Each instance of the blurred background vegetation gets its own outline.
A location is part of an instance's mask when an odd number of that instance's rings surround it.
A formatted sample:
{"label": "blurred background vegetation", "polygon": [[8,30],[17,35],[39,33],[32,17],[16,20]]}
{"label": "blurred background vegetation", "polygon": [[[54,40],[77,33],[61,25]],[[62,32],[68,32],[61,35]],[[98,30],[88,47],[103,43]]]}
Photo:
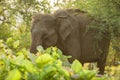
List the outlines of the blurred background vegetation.
{"label": "blurred background vegetation", "polygon": [[[31,18],[34,14],[39,12],[42,13],[51,13],[58,9],[77,8],[87,12],[97,20],[100,20],[104,22],[104,24],[101,24],[100,27],[101,32],[108,28],[111,38],[111,43],[108,57],[107,61],[107,65],[111,66],[112,65],[116,65],[120,64],[120,0],[0,0],[0,41],[1,39],[5,46],[5,48],[10,49],[12,54],[16,54],[16,52],[23,51],[26,49],[29,50],[31,39],[30,34],[31,22]],[[1,50],[0,53],[2,53]]]}

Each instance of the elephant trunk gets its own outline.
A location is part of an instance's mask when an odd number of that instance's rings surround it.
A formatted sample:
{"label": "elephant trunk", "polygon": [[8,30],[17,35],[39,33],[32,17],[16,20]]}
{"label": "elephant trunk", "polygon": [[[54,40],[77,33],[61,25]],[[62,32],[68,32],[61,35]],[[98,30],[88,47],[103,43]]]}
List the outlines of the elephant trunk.
{"label": "elephant trunk", "polygon": [[36,53],[38,51],[34,48],[33,50],[31,47],[30,52],[32,53]]}
{"label": "elephant trunk", "polygon": [[35,41],[34,39],[31,45],[30,52],[36,54],[37,52],[37,46],[42,45],[42,40],[37,39],[37,42],[33,42]]}

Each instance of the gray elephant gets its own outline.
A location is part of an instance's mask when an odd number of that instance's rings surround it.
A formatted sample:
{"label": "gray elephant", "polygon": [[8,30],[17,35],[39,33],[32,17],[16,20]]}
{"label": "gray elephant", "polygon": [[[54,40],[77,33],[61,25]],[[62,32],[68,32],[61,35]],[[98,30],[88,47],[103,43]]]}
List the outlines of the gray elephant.
{"label": "gray elephant", "polygon": [[[74,15],[79,22],[80,38],[81,53],[81,57],[79,59],[82,64],[86,63],[87,62],[97,62],[98,68],[99,66],[99,70],[100,72],[98,73],[103,74],[104,72],[104,70],[107,57],[109,49],[110,41],[110,34],[108,28],[108,26],[106,26],[106,31],[105,29],[102,33],[102,36],[99,37],[102,37],[98,39],[94,37],[99,36],[98,34],[100,31],[96,29],[91,29],[87,30],[89,26],[89,24],[90,26],[93,21],[94,23],[94,18],[88,15],[89,14],[85,12],[78,9],[68,9],[67,11],[68,13],[72,13],[72,15]],[[97,22],[96,20],[96,24],[105,23],[103,22],[98,20]]]}
{"label": "gray elephant", "polygon": [[[92,18],[88,16],[86,12],[81,11],[77,9],[73,10],[67,9],[69,10],[59,10],[52,14],[37,14],[34,16],[33,17],[33,21],[31,30],[32,40],[30,52],[32,53],[36,53],[37,52],[36,48],[38,45],[42,45],[45,48],[52,46],[56,46],[60,49],[62,50],[64,55],[70,55],[73,57],[68,60],[71,62],[75,59],[77,59],[83,64],[87,62],[97,62],[100,72],[98,73],[103,74],[104,72],[104,70],[109,47],[110,39],[104,37],[101,39],[97,41],[94,37],[96,31],[92,30],[88,30],[86,33],[87,25],[88,25],[92,22]],[[96,43],[94,42],[97,42],[97,46],[99,47],[96,47]],[[104,34],[106,34],[105,32]]]}

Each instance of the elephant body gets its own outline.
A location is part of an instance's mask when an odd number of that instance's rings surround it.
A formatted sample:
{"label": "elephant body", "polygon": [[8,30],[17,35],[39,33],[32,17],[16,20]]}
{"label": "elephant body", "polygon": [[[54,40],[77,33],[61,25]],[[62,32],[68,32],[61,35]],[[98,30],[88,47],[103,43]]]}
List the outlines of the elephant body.
{"label": "elephant body", "polygon": [[[66,10],[58,10],[52,14],[37,14],[33,17],[33,21],[31,30],[32,40],[30,52],[35,53],[37,52],[36,48],[38,45],[42,45],[45,48],[52,46],[56,46],[60,49],[62,50],[64,55],[70,55],[73,57],[68,60],[71,62],[75,59],[77,59],[83,64],[87,62],[97,62],[100,72],[100,74],[103,74],[107,56],[108,54],[110,39],[103,37],[99,40],[93,37],[97,35],[97,31],[95,30],[88,29],[88,31],[87,32],[88,25],[90,25],[91,24],[93,19],[86,14],[88,13],[79,10],[77,9],[71,9],[73,10],[68,9]],[[108,33],[105,33],[103,34],[108,35]]]}
{"label": "elephant body", "polygon": [[[93,19],[93,18],[89,16],[86,12],[82,11],[78,10],[80,9],[74,9],[76,10],[72,9],[73,10],[69,9],[68,10],[67,9],[68,13],[72,13],[72,15],[74,15],[79,22],[80,38],[80,45],[81,51],[81,55],[80,55],[78,60],[83,64],[87,62],[97,62],[99,69],[100,72],[98,73],[102,74],[104,73],[104,69],[108,53],[109,49],[110,41],[110,37],[108,29],[107,31],[102,33],[104,35],[100,37],[102,38],[100,39],[99,40],[94,37],[97,36],[98,36],[99,31],[95,29],[88,29],[89,25],[92,23]],[[79,14],[76,14],[77,13]]]}

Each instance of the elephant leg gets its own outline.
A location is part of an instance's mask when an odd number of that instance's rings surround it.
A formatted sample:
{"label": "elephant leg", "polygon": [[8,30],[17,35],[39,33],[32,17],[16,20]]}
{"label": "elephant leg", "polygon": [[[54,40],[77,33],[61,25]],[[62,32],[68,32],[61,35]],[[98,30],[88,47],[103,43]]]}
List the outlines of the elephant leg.
{"label": "elephant leg", "polygon": [[99,74],[104,74],[105,67],[106,63],[106,61],[108,54],[110,42],[110,40],[108,39],[104,41],[106,43],[102,43],[105,45],[101,48],[102,52],[101,55],[97,62],[99,69],[100,73],[99,71]]}
{"label": "elephant leg", "polygon": [[99,73],[97,74],[102,74],[103,75],[104,74],[105,66],[105,61],[101,61],[103,60],[99,61],[98,60],[97,64],[99,68]]}
{"label": "elephant leg", "polygon": [[82,64],[83,67],[84,65],[84,63],[80,63]]}

